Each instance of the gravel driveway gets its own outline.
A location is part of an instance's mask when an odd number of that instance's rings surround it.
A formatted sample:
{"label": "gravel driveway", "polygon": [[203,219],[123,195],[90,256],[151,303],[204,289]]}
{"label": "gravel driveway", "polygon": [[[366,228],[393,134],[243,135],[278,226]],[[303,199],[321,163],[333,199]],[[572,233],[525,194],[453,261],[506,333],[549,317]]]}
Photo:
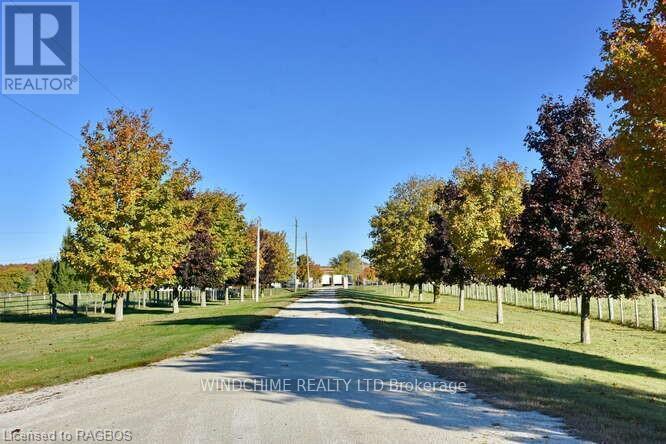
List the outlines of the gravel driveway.
{"label": "gravel driveway", "polygon": [[72,442],[99,442],[101,437],[137,442],[415,442],[577,441],[566,433],[560,420],[532,412],[520,412],[495,408],[468,393],[454,392],[462,386],[432,376],[414,363],[402,359],[395,351],[380,345],[357,319],[348,315],[331,290],[322,290],[285,308],[258,331],[239,335],[227,342],[175,359],[166,360],[147,367],[98,376],[25,394],[10,395],[0,398],[0,434],[16,430],[24,436],[38,432],[51,433],[48,438],[72,437]]}

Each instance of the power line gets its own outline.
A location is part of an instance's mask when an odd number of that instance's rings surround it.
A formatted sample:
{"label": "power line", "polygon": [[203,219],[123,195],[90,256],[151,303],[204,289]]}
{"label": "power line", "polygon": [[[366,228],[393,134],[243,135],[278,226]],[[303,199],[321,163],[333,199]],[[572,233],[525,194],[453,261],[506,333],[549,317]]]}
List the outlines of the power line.
{"label": "power line", "polygon": [[8,95],[3,94],[3,96],[15,104],[31,114],[35,117],[39,119],[63,133],[79,143],[82,142],[80,138],[75,136],[52,121],[26,106]]}
{"label": "power line", "polygon": [[113,97],[114,97],[116,101],[118,101],[123,108],[127,108],[127,107],[123,101],[108,87],[100,81],[97,77],[93,75],[91,71],[86,68],[82,63],[79,63],[80,67],[91,77],[105,90]]}

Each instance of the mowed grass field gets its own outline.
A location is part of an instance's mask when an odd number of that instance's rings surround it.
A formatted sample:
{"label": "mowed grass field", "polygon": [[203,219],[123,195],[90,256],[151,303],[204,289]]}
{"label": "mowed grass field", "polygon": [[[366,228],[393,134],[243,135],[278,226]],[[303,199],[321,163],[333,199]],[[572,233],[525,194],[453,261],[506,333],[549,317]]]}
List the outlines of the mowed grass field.
{"label": "mowed grass field", "polygon": [[666,333],[628,328],[606,322],[592,321],[592,345],[579,345],[579,317],[504,305],[504,325],[496,324],[496,305],[492,302],[465,300],[465,312],[457,312],[457,297],[444,295],[438,304],[408,301],[406,297],[392,297],[387,288],[367,288],[342,290],[337,293],[350,312],[358,317],[380,338],[385,339],[402,349],[406,358],[418,361],[431,372],[453,381],[466,381],[469,390],[499,406],[527,410],[536,410],[562,418],[577,436],[599,442],[666,442]]}
{"label": "mowed grass field", "polygon": [[222,302],[209,302],[207,307],[192,305],[181,305],[179,314],[175,314],[167,307],[126,310],[123,322],[113,322],[113,314],[71,317],[62,315],[55,323],[47,317],[30,317],[0,322],[0,394],[62,383],[88,376],[146,364],[223,341],[240,332],[256,329],[262,321],[273,316],[278,310],[307,292],[303,291],[295,293],[282,290],[256,303],[248,299],[243,303],[233,300],[228,306]]}

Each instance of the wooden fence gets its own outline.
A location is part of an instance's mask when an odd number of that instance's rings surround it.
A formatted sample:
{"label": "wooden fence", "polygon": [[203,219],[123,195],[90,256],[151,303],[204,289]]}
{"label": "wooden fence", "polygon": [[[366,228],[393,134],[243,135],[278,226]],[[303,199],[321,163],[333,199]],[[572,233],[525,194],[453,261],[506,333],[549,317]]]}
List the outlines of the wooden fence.
{"label": "wooden fence", "polygon": [[[111,293],[85,293],[34,294],[8,293],[0,293],[0,321],[4,319],[34,315],[54,315],[60,312],[76,314],[84,314],[108,312],[112,312],[115,307],[115,301]],[[195,304],[205,306],[207,301],[224,301],[253,299],[252,287],[202,288],[180,289],[179,304]],[[174,290],[169,288],[135,291],[127,293],[124,301],[125,307],[168,306],[172,306]],[[261,292],[272,296],[274,290],[266,289]]]}
{"label": "wooden fence", "polygon": [[[605,321],[614,322],[633,327],[646,328],[651,328],[655,330],[666,331],[666,322],[661,322],[660,317],[666,310],[666,299],[656,295],[646,295],[635,298],[592,298],[590,305],[591,318]],[[555,312],[574,315],[580,315],[580,298],[574,299],[561,300],[548,294],[534,291],[522,291],[509,286],[504,287],[482,284],[464,285],[465,299],[470,299],[497,303],[497,296],[498,288],[502,295],[502,304],[516,306],[536,310]],[[440,294],[459,296],[461,289],[458,285],[440,285]],[[424,294],[420,298],[426,300],[433,297],[433,284],[423,284]],[[387,290],[397,296],[400,292],[400,284],[388,285]],[[419,299],[418,288],[415,287],[411,298]],[[403,294],[408,297],[406,284],[403,288]]]}

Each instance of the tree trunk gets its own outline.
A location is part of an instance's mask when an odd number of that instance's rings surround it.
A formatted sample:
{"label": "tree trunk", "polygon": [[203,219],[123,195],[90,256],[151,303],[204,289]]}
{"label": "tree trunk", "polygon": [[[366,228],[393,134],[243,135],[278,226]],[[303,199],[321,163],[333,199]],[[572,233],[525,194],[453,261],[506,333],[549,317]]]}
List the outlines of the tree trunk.
{"label": "tree trunk", "polygon": [[418,285],[418,291],[419,293],[418,298],[419,302],[422,302],[423,300],[423,285],[424,284],[420,283]]}
{"label": "tree trunk", "polygon": [[124,300],[125,298],[123,293],[117,295],[115,306],[115,313],[114,320],[117,321],[122,321],[124,317]]}
{"label": "tree trunk", "polygon": [[412,298],[414,285],[413,284],[409,284],[408,295],[409,300],[413,299]]}
{"label": "tree trunk", "polygon": [[178,289],[174,288],[173,291],[172,305],[173,313],[175,314],[179,313],[179,297],[180,297]]}
{"label": "tree trunk", "polygon": [[438,283],[434,283],[433,286],[433,303],[437,303],[439,300],[440,288],[440,284]]}
{"label": "tree trunk", "polygon": [[464,311],[464,305],[465,291],[464,284],[461,284],[460,286],[459,299],[459,311]]}
{"label": "tree trunk", "polygon": [[590,300],[589,296],[582,296],[581,299],[581,343],[586,344],[591,344],[590,327]]}
{"label": "tree trunk", "polygon": [[503,289],[499,286],[497,286],[496,289],[497,311],[497,316],[496,316],[498,325],[499,324],[503,324]]}

